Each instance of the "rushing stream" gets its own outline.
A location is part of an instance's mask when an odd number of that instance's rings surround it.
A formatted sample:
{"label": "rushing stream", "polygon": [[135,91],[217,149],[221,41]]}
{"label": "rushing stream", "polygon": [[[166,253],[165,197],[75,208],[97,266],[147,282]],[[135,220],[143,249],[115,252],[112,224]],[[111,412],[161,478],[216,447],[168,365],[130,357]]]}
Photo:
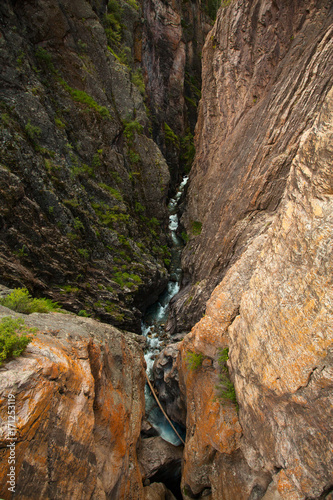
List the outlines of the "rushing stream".
{"label": "rushing stream", "polygon": [[[142,326],[142,334],[147,338],[147,347],[145,355],[145,359],[147,364],[147,373],[150,379],[152,378],[152,370],[155,358],[160,352],[164,346],[162,338],[165,336],[165,327],[168,317],[170,300],[178,293],[180,288],[181,272],[181,253],[183,246],[183,240],[176,233],[179,224],[178,213],[178,206],[188,179],[186,175],[182,181],[175,196],[170,201],[168,206],[169,212],[169,227],[173,243],[171,251],[170,280],[165,291],[160,296],[157,302],[148,308]],[[150,423],[158,432],[163,439],[177,446],[182,443],[174,432],[156,403],[146,383],[145,393],[146,401],[146,414]],[[173,422],[176,429],[182,435],[183,431],[178,424]]]}

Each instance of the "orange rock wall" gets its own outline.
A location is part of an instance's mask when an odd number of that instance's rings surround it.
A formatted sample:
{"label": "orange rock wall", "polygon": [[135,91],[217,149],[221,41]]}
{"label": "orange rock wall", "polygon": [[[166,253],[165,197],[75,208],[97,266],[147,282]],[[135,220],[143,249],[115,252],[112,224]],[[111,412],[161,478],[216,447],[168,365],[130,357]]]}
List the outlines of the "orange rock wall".
{"label": "orange rock wall", "polygon": [[[40,331],[21,357],[7,363],[0,370],[1,412],[0,487],[1,497],[7,500],[11,498],[30,499],[69,498],[73,499],[86,498],[96,499],[111,498],[143,499],[142,481],[136,456],[136,446],[139,438],[144,407],[144,366],[141,350],[135,342],[127,339],[114,328],[91,320],[65,316],[61,314],[35,315],[27,317],[26,322],[38,327]],[[17,435],[15,450],[16,456],[16,493],[12,497],[7,488],[8,459],[7,402],[9,392],[15,396]]]}

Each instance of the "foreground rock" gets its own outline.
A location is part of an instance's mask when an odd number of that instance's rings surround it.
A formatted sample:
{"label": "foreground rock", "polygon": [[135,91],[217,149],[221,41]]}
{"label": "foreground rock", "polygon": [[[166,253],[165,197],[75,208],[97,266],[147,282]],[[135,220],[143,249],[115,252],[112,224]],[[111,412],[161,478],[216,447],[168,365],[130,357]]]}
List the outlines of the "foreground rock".
{"label": "foreground rock", "polygon": [[[27,325],[37,327],[39,331],[22,356],[4,364],[0,370],[1,417],[0,480],[1,497],[7,500],[11,498],[32,499],[124,499],[141,500],[145,498],[136,453],[144,410],[144,362],[141,348],[130,334],[125,336],[113,327],[89,319],[60,314],[35,314],[24,316]],[[7,402],[9,394],[15,395],[16,421],[16,489],[12,497],[7,488],[8,456]],[[0,306],[0,317],[8,315],[21,316]]]}

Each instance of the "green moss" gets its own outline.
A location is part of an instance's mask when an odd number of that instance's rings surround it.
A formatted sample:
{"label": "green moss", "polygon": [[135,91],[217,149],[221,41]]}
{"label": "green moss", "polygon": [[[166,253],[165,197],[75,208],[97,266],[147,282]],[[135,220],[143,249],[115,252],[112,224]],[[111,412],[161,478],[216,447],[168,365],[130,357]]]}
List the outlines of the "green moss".
{"label": "green moss", "polygon": [[35,328],[28,328],[22,318],[3,317],[0,321],[0,367],[9,357],[17,357],[21,354],[32,339],[31,335],[38,330]]}
{"label": "green moss", "polygon": [[191,230],[193,235],[200,235],[202,230],[202,223],[199,221],[192,221],[191,224]]}
{"label": "green moss", "polygon": [[193,135],[189,130],[187,134],[184,138],[181,139],[181,154],[180,158],[183,165],[184,165],[184,169],[187,174],[190,170],[195,156],[195,152],[194,139]]}
{"label": "green moss", "polygon": [[89,259],[89,251],[87,249],[79,248],[78,251],[79,255],[85,259]]}
{"label": "green moss", "polygon": [[25,131],[30,140],[34,141],[33,142],[41,136],[41,130],[39,127],[32,125],[30,120],[30,118],[25,126]]}
{"label": "green moss", "polygon": [[42,47],[38,47],[37,51],[36,51],[35,55],[39,64],[43,67],[49,70],[50,72],[55,73],[55,69],[53,63],[51,54],[48,52]]}
{"label": "green moss", "polygon": [[99,183],[99,186],[103,189],[107,190],[111,195],[111,196],[115,198],[119,201],[124,201],[120,192],[114,188],[104,183]]}
{"label": "green moss", "polygon": [[55,125],[58,127],[56,128],[63,129],[67,126],[61,121],[61,119],[57,117],[55,119]]}
{"label": "green moss", "polygon": [[145,85],[143,77],[141,67],[134,72],[132,73],[131,78],[132,83],[138,88],[142,96],[146,95],[145,94]]}
{"label": "green moss", "polygon": [[181,238],[183,239],[184,243],[187,243],[189,241],[189,237],[187,233],[184,230],[181,234]]}
{"label": "green moss", "polygon": [[109,110],[104,106],[99,105],[91,96],[84,91],[70,87],[66,81],[62,77],[58,77],[58,80],[62,87],[69,93],[71,97],[74,101],[82,104],[87,106],[87,107],[101,115],[105,119],[110,119],[111,117]]}
{"label": "green moss", "polygon": [[79,203],[77,199],[75,198],[71,199],[67,199],[63,200],[63,204],[66,206],[70,207],[75,208],[79,207]]}
{"label": "green moss", "polygon": [[125,126],[123,132],[124,135],[129,142],[133,141],[135,132],[136,133],[141,134],[143,133],[143,127],[138,121],[134,120],[134,121],[125,122]]}

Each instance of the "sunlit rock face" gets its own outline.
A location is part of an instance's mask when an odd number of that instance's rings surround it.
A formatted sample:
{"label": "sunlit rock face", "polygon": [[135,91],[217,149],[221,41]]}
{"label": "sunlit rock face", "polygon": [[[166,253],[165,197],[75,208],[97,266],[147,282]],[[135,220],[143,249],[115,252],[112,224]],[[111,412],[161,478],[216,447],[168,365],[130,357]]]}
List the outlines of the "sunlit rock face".
{"label": "sunlit rock face", "polygon": [[186,330],[202,317],[207,300],[215,287],[248,246],[250,241],[261,232],[266,231],[266,226],[276,212],[286,188],[287,179],[303,133],[313,125],[331,84],[332,74],[332,7],[331,2],[289,2],[261,0],[250,2],[238,0],[221,9],[213,28],[207,37],[202,58],[203,72],[202,95],[196,132],[196,159],[190,175],[186,211],[182,219],[190,239],[183,254],[184,287],[174,305],[168,327],[179,332]]}
{"label": "sunlit rock face", "polygon": [[[332,390],[333,382],[332,349],[333,316],[332,305],[332,164],[333,103],[332,78],[332,6],[330,2],[313,3],[249,2],[236,1],[220,11],[215,25],[206,42],[203,61],[203,92],[197,134],[197,158],[190,180],[187,211],[184,218],[191,239],[184,252],[185,281],[191,281],[178,296],[169,326],[180,332],[189,321],[199,320],[180,345],[176,361],[181,395],[186,404],[187,431],[182,482],[185,499],[206,495],[216,500],[233,499],[297,500],[330,498],[333,482],[332,453]],[[235,388],[239,411],[233,401],[221,399],[221,350],[227,347],[229,351],[228,370]],[[201,363],[194,369],[189,362],[191,354],[202,355]]]}
{"label": "sunlit rock face", "polygon": [[[1,458],[0,487],[2,498],[7,500],[13,498],[7,488],[7,462],[10,451],[7,445],[7,402],[9,393],[15,397],[17,431],[16,452],[16,488],[14,498],[26,499],[39,498],[87,498],[91,499],[124,498],[139,500],[144,498],[141,474],[136,455],[136,447],[139,440],[142,417],[144,413],[144,367],[141,347],[129,336],[125,336],[113,327],[89,319],[55,313],[51,314],[35,314],[25,317],[26,325],[37,327],[39,331],[22,356],[5,364],[0,370],[1,414]],[[1,307],[0,316],[13,314],[11,310]]]}

